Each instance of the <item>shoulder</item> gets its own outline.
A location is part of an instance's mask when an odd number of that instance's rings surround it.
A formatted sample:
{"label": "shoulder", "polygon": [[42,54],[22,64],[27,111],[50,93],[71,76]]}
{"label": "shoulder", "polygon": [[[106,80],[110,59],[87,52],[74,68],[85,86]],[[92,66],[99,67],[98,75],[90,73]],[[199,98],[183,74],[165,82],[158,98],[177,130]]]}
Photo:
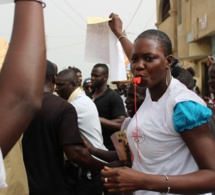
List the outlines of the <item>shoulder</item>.
{"label": "shoulder", "polygon": [[91,98],[86,95],[85,92],[80,92],[82,93],[79,93],[77,97],[70,103],[75,104],[79,104],[87,106],[88,105],[94,105],[94,104]]}
{"label": "shoulder", "polygon": [[121,100],[121,97],[115,90],[108,88],[107,91],[110,97],[111,96],[116,98],[120,98]]}
{"label": "shoulder", "polygon": [[127,130],[127,128],[132,118],[128,117],[123,121],[123,122],[121,126],[121,130]]}
{"label": "shoulder", "polygon": [[180,102],[188,101],[192,101],[200,104],[204,106],[206,106],[206,105],[203,99],[196,94],[196,93],[191,90],[190,90],[184,85],[179,81],[176,79],[172,78],[171,84],[170,86],[169,97],[174,105]]}
{"label": "shoulder", "polygon": [[212,114],[211,110],[207,107],[195,102],[189,101],[184,101],[186,102],[181,102],[176,105],[174,109],[173,117],[175,130],[178,132],[182,132],[186,129],[188,129],[189,130],[206,123],[209,121]]}
{"label": "shoulder", "polygon": [[75,108],[78,114],[86,112],[84,113],[96,113],[98,112],[95,104],[92,100],[93,99],[90,99],[84,92],[82,93],[75,98],[71,103]]}
{"label": "shoulder", "polygon": [[115,91],[111,89],[109,89],[109,94],[107,96],[107,98],[106,98],[109,103],[116,108],[118,108],[122,107],[124,110],[124,104],[122,99],[120,95]]}
{"label": "shoulder", "polygon": [[44,107],[47,106],[52,107],[53,112],[55,110],[62,111],[66,110],[75,111],[75,110],[74,106],[70,104],[70,103],[58,96],[51,93],[44,93],[43,105]]}

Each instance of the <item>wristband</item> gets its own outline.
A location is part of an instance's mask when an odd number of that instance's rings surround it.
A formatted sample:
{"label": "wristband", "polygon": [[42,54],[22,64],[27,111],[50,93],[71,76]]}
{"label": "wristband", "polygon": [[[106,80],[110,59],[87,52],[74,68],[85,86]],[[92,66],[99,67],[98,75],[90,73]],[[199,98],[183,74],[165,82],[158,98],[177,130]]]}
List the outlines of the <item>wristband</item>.
{"label": "wristband", "polygon": [[[167,192],[165,193],[160,193],[165,195],[169,194],[171,188],[168,186],[167,188]],[[167,182],[169,181],[169,177],[168,176],[164,174],[163,176],[164,176]]]}
{"label": "wristband", "polygon": [[119,42],[122,38],[128,38],[124,35],[123,35],[118,38]]}
{"label": "wristband", "polygon": [[42,6],[44,9],[46,6],[46,4],[41,0],[14,0],[15,3],[19,1],[32,1],[37,2],[43,5]]}

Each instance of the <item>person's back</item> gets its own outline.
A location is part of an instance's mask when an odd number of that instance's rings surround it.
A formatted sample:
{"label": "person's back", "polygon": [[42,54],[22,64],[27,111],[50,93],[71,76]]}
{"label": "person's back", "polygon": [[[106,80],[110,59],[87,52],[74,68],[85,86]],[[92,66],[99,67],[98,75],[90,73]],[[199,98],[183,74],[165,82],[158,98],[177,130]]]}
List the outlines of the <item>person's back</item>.
{"label": "person's back", "polygon": [[65,146],[72,146],[69,153],[65,152],[69,157],[67,158],[73,158],[75,154],[73,146],[82,144],[83,141],[79,132],[77,122],[77,115],[74,107],[66,101],[59,97],[53,94],[54,87],[55,73],[53,63],[47,60],[46,78],[44,86],[44,91],[42,105],[41,109],[30,123],[23,136],[22,144],[23,148],[23,156],[27,174],[28,177],[29,189],[31,195],[45,195],[49,194],[56,195],[69,195],[74,194],[72,187],[69,182],[64,166],[64,154]]}
{"label": "person's back", "polygon": [[[24,160],[27,172],[29,183],[29,189],[31,194],[42,194],[53,194],[51,195],[57,194],[61,195],[72,194],[71,188],[68,184],[68,180],[64,168],[64,161],[62,144],[71,143],[72,136],[76,137],[75,133],[69,132],[67,127],[70,122],[69,126],[73,126],[72,121],[64,120],[64,117],[71,115],[71,117],[75,117],[75,110],[70,104],[59,97],[47,91],[44,96],[41,110],[31,123],[24,134],[22,144],[23,142],[23,150]],[[78,136],[77,138],[77,144],[79,141]]]}
{"label": "person's back", "polygon": [[80,92],[74,99],[71,103],[75,108],[77,112],[78,118],[78,125],[81,130],[82,135],[95,147],[102,149],[107,150],[105,146],[103,144],[103,138],[101,132],[101,125],[100,123],[97,109],[95,105],[92,101],[84,92]]}

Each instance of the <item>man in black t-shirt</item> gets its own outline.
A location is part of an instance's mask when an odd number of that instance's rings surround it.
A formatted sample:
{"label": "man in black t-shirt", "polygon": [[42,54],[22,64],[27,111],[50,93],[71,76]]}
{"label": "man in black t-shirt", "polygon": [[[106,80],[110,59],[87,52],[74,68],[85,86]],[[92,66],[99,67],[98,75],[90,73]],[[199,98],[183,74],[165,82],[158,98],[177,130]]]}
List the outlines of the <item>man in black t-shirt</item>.
{"label": "man in black t-shirt", "polygon": [[102,133],[104,141],[104,145],[110,150],[115,150],[115,148],[111,140],[110,136],[115,132],[120,130],[121,125],[124,120],[126,116],[125,108],[122,99],[118,93],[108,87],[107,82],[109,74],[109,71],[107,65],[103,64],[96,64],[93,68],[91,74],[91,85],[94,89],[94,91],[89,95],[92,99],[96,105],[99,114],[100,120],[102,127]]}
{"label": "man in black t-shirt", "polygon": [[105,164],[93,158],[84,146],[78,127],[77,120],[77,114],[74,107],[68,102],[57,96],[52,94],[54,87],[54,77],[55,73],[53,64],[47,60],[46,80],[44,87],[44,96],[41,110],[32,121],[25,132],[22,139],[24,161],[28,178],[30,195],[72,195],[74,194],[72,186],[69,182],[64,166],[64,152],[68,159],[84,167],[94,170],[101,170]]}

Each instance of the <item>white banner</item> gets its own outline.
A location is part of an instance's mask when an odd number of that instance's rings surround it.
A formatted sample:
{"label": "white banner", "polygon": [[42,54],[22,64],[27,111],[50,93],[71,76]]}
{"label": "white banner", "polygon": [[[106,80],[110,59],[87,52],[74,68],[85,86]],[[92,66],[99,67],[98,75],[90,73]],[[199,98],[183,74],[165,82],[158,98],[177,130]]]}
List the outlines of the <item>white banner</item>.
{"label": "white banner", "polygon": [[88,18],[87,31],[86,39],[85,52],[85,61],[95,63],[102,63],[109,64],[110,66],[110,78],[109,76],[110,81],[122,81],[127,80],[125,64],[125,59],[122,47],[120,43],[116,37],[112,32],[109,27],[108,22],[111,18]]}

